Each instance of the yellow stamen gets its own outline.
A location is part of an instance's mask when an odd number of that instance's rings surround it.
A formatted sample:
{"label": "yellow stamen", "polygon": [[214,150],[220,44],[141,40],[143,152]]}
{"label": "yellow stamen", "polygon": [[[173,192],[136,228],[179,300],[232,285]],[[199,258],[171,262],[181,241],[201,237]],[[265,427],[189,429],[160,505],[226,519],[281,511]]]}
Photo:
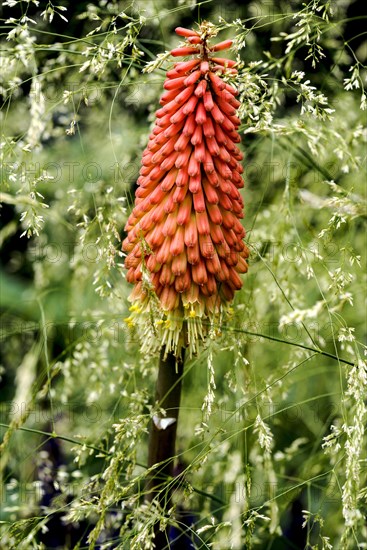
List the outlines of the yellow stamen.
{"label": "yellow stamen", "polygon": [[132,317],[130,316],[131,317],[124,318],[124,322],[130,327],[136,326],[135,325],[135,323]]}

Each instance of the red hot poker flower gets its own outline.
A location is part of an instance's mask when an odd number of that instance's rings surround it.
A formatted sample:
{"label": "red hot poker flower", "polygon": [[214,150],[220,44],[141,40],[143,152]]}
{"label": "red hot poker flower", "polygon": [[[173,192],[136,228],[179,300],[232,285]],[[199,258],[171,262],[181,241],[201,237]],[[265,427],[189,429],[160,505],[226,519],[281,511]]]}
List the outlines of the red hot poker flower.
{"label": "red hot poker flower", "polygon": [[243,186],[241,161],[243,156],[236,144],[241,141],[237,129],[240,123],[235,111],[240,105],[236,97],[237,91],[223,79],[223,75],[237,74],[234,61],[217,57],[217,53],[232,46],[231,39],[211,46],[208,39],[215,34],[211,24],[204,22],[198,32],[180,27],[175,30],[177,34],[186,38],[186,45],[170,51],[173,57],[196,56],[190,60],[177,62],[167,74],[160,103],[162,107],[156,112],[156,121],[143,155],[134,208],[125,227],[128,234],[122,246],[126,253],[127,281],[135,285],[131,295],[131,316],[126,320],[129,325],[139,325],[143,332],[143,346],[146,351],[155,351],[164,345],[166,351],[178,355],[182,347],[188,347],[190,354],[197,352],[200,340],[205,340],[211,324],[230,306],[235,292],[243,286],[239,275],[247,271],[248,250],[243,241],[245,232],[240,220],[243,216],[243,201],[239,191]]}

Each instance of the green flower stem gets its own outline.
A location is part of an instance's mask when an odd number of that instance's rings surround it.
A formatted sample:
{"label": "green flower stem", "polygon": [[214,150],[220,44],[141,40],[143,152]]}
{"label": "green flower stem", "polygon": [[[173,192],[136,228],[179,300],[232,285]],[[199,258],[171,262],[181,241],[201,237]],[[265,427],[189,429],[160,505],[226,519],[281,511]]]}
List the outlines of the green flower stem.
{"label": "green flower stem", "polygon": [[[158,465],[152,471],[148,478],[146,487],[147,499],[151,502],[155,497],[161,506],[168,509],[172,484],[166,482],[173,479],[174,471],[175,444],[180,403],[183,371],[184,367],[184,350],[179,360],[170,352],[165,358],[163,348],[160,355],[155,399],[159,406],[166,411],[166,416],[156,418],[151,422],[149,439],[148,468]],[[167,547],[167,533],[159,530],[159,523],[156,524],[154,543],[157,550]],[[171,419],[171,423],[167,426],[161,424],[161,420]]]}

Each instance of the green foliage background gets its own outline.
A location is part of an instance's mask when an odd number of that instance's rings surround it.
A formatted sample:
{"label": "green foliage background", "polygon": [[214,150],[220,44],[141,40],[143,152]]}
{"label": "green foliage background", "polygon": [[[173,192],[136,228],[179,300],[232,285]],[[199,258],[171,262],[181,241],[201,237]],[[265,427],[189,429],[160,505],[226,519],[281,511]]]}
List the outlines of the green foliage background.
{"label": "green foliage background", "polygon": [[[194,516],[189,532],[196,547],[221,549],[366,548],[366,351],[366,99],[365,90],[367,45],[359,3],[347,0],[299,2],[241,2],[152,0],[61,3],[10,0],[3,2],[1,56],[2,249],[1,282],[2,330],[1,428],[3,437],[1,464],[1,548],[152,548],[152,527],[157,517],[170,517],[183,534],[187,515]],[[157,359],[139,355],[139,337],[127,328],[129,285],[125,282],[121,246],[123,228],[133,201],[134,185],[170,58],[159,55],[177,45],[174,26],[193,26],[204,17],[219,26],[221,39],[236,37],[235,55],[243,62],[237,83],[240,91],[244,162],[247,241],[251,249],[250,269],[233,307],[233,316],[218,328],[217,338],[186,364],[178,443],[180,489],[175,494],[176,509],[167,514],[143,501],[148,427],[155,408],[153,399]],[[46,540],[49,527],[60,534],[57,547]],[[46,508],[39,505],[46,486],[53,489]]]}

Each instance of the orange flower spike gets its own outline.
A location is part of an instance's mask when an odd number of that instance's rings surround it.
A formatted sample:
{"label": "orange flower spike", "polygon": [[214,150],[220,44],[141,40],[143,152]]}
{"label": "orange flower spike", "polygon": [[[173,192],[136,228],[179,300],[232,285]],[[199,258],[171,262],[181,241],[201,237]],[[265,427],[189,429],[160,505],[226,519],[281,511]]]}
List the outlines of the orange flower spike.
{"label": "orange flower spike", "polygon": [[178,170],[178,173],[176,179],[176,187],[184,187],[188,185],[189,179],[188,173],[187,170],[187,166],[185,166]]}
{"label": "orange flower spike", "polygon": [[211,60],[217,64],[218,64],[222,65],[226,67],[233,68],[237,63],[235,61],[223,58],[212,57]]}
{"label": "orange flower spike", "polygon": [[206,207],[204,194],[201,188],[200,188],[198,192],[193,195],[193,199],[194,209],[197,212],[201,213],[206,211]]}
{"label": "orange flower spike", "polygon": [[177,226],[177,217],[175,213],[170,213],[166,218],[164,225],[162,229],[162,234],[165,236],[172,236],[175,234]]}
{"label": "orange flower spike", "polygon": [[196,127],[195,122],[195,118],[193,113],[192,115],[188,117],[185,123],[182,133],[185,135],[189,135],[191,136],[194,132]]}
{"label": "orange flower spike", "polygon": [[207,116],[205,108],[202,102],[200,102],[196,110],[195,122],[200,125],[204,124],[207,119]]}
{"label": "orange flower spike", "polygon": [[187,291],[192,283],[190,270],[186,269],[186,271],[181,275],[175,277],[175,288],[177,292],[181,293]]}
{"label": "orange flower spike", "polygon": [[184,239],[185,245],[189,248],[194,247],[196,243],[197,245],[198,239],[198,234],[195,215],[193,214],[192,214],[188,223],[185,227]]}
{"label": "orange flower spike", "polygon": [[201,256],[200,255],[199,245],[197,241],[192,247],[188,247],[187,250],[187,256],[188,262],[192,265],[197,265],[200,261]]}
{"label": "orange flower spike", "polygon": [[196,211],[196,220],[198,231],[199,234],[204,235],[208,235],[210,234],[210,230],[209,221],[207,216],[206,211],[201,211],[203,212]]}
{"label": "orange flower spike", "polygon": [[199,37],[199,34],[195,31],[191,29],[181,28],[183,27],[177,27],[175,30],[176,34],[180,35],[178,36],[189,37]]}
{"label": "orange flower spike", "polygon": [[165,138],[170,138],[178,134],[182,129],[184,125],[185,121],[181,121],[181,123],[177,124],[172,124],[165,129],[164,128],[163,134]]}
{"label": "orange flower spike", "polygon": [[196,146],[202,142],[202,126],[198,125],[195,130],[191,138],[191,141],[192,145]]}
{"label": "orange flower spike", "polygon": [[233,42],[232,40],[228,40],[221,42],[210,48],[211,53],[212,52],[221,51],[229,48],[232,46]]}
{"label": "orange flower spike", "polygon": [[173,261],[172,262],[172,273],[176,276],[183,275],[185,272],[187,268],[187,257],[186,252],[182,252],[182,253],[174,257]]}
{"label": "orange flower spike", "polygon": [[200,251],[203,258],[212,259],[215,254],[215,249],[212,241],[210,236],[208,235],[200,235],[199,237],[199,241]]}
{"label": "orange flower spike", "polygon": [[186,166],[189,161],[190,156],[192,151],[192,147],[188,144],[185,149],[179,154],[177,152],[177,155],[175,163],[176,168],[182,168]]}
{"label": "orange flower spike", "polygon": [[172,286],[166,286],[164,288],[160,299],[163,309],[169,311],[175,308],[179,301],[179,297],[175,291],[174,287]]}
{"label": "orange flower spike", "polygon": [[187,88],[178,94],[174,100],[173,100],[176,104],[181,105],[187,101],[193,93],[194,91],[194,86],[192,86],[186,83],[187,78],[185,81],[185,86],[189,86]]}
{"label": "orange flower spike", "polygon": [[[185,73],[189,72],[190,71],[198,65],[199,65],[200,61],[199,59],[195,59],[185,62],[180,62],[176,64],[175,65],[175,70],[178,74]],[[169,74],[169,72],[167,72],[167,77]]]}
{"label": "orange flower spike", "polygon": [[208,117],[203,125],[203,130],[205,137],[209,138],[213,138],[215,134],[215,131],[213,123],[211,118],[209,117]]}
{"label": "orange flower spike", "polygon": [[204,94],[207,88],[207,81],[204,79],[200,81],[200,82],[197,86],[195,92],[194,92],[197,97],[202,97]]}
{"label": "orange flower spike", "polygon": [[167,90],[172,90],[184,87],[184,85],[185,77],[177,77],[179,78],[165,80],[164,87]]}
{"label": "orange flower spike", "polygon": [[196,159],[195,154],[195,153],[191,155],[188,168],[188,172],[189,176],[193,177],[199,175],[200,171],[200,162]]}
{"label": "orange flower spike", "polygon": [[209,91],[208,91],[204,93],[203,99],[204,107],[207,110],[205,111],[210,111],[213,109],[214,105],[214,104],[211,92]]}
{"label": "orange flower spike", "polygon": [[199,262],[192,266],[192,275],[194,282],[200,285],[206,284],[208,279],[207,272],[203,259],[201,258]]}
{"label": "orange flower spike", "polygon": [[209,72],[209,65],[208,61],[202,61],[200,65],[200,72],[205,75],[205,74]]}
{"label": "orange flower spike", "polygon": [[200,50],[195,48],[187,47],[181,47],[183,48],[178,48],[171,51],[171,55],[175,57],[181,57],[194,54],[196,53],[200,53]]}
{"label": "orange flower spike", "polygon": [[180,187],[176,187],[172,198],[174,203],[182,203],[187,193],[188,187],[187,185]]}
{"label": "orange flower spike", "polygon": [[198,102],[199,98],[194,95],[190,97],[189,101],[184,105],[183,112],[186,116],[193,112]]}
{"label": "orange flower spike", "polygon": [[174,279],[170,264],[165,263],[162,267],[159,279],[159,283],[163,286],[167,286],[171,284],[171,283]]}
{"label": "orange flower spike", "polygon": [[187,77],[184,82],[185,86],[190,86],[196,83],[199,78],[201,74],[201,72],[202,71],[198,70],[190,74],[191,75]]}
{"label": "orange flower spike", "polygon": [[192,197],[191,193],[187,193],[189,194],[186,194],[185,199],[180,204],[176,219],[177,221],[177,225],[186,226],[189,222],[191,214],[192,198]]}
{"label": "orange flower spike", "polygon": [[173,236],[170,248],[170,252],[172,256],[177,256],[183,252],[185,247],[184,242],[184,229],[182,226],[178,226],[174,236]]}
{"label": "orange flower spike", "polygon": [[212,156],[216,156],[219,155],[220,151],[220,149],[216,140],[214,137],[206,137],[206,144],[208,148],[209,152]]}
{"label": "orange flower spike", "polygon": [[183,152],[186,148],[190,140],[190,136],[184,135],[186,134],[181,134],[181,135],[176,141],[174,148],[176,151]]}
{"label": "orange flower spike", "polygon": [[194,154],[197,161],[202,163],[203,162],[205,161],[205,143],[202,141],[201,141],[195,146],[195,150]]}
{"label": "orange flower spike", "polygon": [[168,259],[171,257],[170,250],[171,241],[171,237],[167,237],[164,241],[160,247],[158,248],[156,253],[157,261],[163,265],[167,263]]}
{"label": "orange flower spike", "polygon": [[188,347],[190,355],[198,352],[201,340],[205,340],[212,320],[219,318],[230,304],[235,292],[243,286],[239,274],[246,273],[249,252],[243,241],[245,232],[240,220],[243,216],[243,200],[238,190],[243,187],[241,160],[244,156],[235,144],[241,141],[237,131],[240,123],[235,111],[241,105],[236,97],[239,91],[223,80],[223,74],[235,76],[237,72],[235,61],[214,56],[232,45],[232,40],[226,40],[215,45],[209,43],[217,31],[211,23],[203,22],[198,31],[178,27],[175,32],[185,40],[170,53],[175,57],[193,56],[189,59],[176,62],[167,73],[160,105],[147,147],[143,154],[134,208],[126,224],[127,238],[122,242],[126,255],[127,281],[135,286],[129,298],[132,304],[130,319],[139,327],[143,335],[142,351],[158,351],[163,343],[166,353],[172,352],[178,356],[182,347]]}
{"label": "orange flower spike", "polygon": [[190,177],[189,182],[189,191],[194,195],[199,192],[199,191],[201,187],[201,174],[197,174],[196,176]]}
{"label": "orange flower spike", "polygon": [[208,203],[206,207],[211,221],[212,221],[215,227],[222,225],[222,215],[219,208],[216,204],[212,204]]}
{"label": "orange flower spike", "polygon": [[[219,245],[224,244],[225,240],[222,230],[219,224],[211,224],[210,227],[210,234],[213,242],[217,245]],[[217,257],[217,255],[214,256]]]}
{"label": "orange flower spike", "polygon": [[162,191],[167,192],[171,190],[175,183],[177,177],[178,171],[174,166],[167,174],[161,182],[160,185]]}
{"label": "orange flower spike", "polygon": [[199,36],[190,36],[192,37],[188,37],[187,39],[190,44],[194,44],[196,45],[201,43],[201,40]]}

